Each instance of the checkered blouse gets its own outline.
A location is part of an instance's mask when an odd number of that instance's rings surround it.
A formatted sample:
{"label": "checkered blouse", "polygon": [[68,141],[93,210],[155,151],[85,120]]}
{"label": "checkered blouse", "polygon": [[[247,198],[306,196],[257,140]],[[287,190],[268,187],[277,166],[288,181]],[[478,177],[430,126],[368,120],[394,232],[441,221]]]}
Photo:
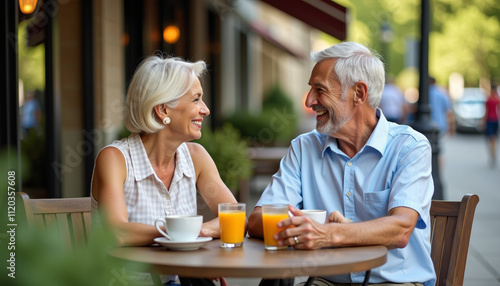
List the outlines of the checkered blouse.
{"label": "checkered blouse", "polygon": [[[134,222],[154,225],[156,219],[168,215],[197,215],[196,180],[194,166],[186,143],[181,144],[177,150],[176,157],[176,165],[173,177],[171,182],[170,189],[167,188],[154,172],[142,142],[138,134],[133,134],[119,141],[115,141],[105,147],[113,147],[119,149],[125,158],[127,170],[127,177],[123,187],[128,214],[129,218],[129,222]],[[93,205],[97,206],[97,201],[92,197]]]}

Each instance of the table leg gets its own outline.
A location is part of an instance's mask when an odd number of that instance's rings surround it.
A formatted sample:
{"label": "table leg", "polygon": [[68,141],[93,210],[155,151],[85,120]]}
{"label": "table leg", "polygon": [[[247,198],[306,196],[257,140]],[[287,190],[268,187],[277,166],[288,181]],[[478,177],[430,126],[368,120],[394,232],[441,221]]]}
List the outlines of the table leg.
{"label": "table leg", "polygon": [[362,285],[365,286],[369,285],[368,284],[368,283],[370,276],[371,270],[367,270],[365,274],[365,278]]}
{"label": "table leg", "polygon": [[309,277],[304,285],[305,286],[311,286],[315,279],[315,277]]}

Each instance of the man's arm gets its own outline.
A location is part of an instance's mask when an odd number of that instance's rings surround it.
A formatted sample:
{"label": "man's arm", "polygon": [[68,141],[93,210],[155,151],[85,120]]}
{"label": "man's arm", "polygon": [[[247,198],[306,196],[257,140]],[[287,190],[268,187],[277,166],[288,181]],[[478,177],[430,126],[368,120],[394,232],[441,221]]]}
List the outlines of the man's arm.
{"label": "man's arm", "polygon": [[[317,223],[303,216],[299,216],[300,210],[291,207],[291,212],[296,215],[279,223],[279,227],[296,226],[285,230],[275,236],[282,245],[289,245],[299,249],[315,249],[325,247],[336,247],[366,245],[385,245],[388,249],[397,248],[403,248],[408,244],[411,234],[417,222],[419,215],[415,210],[404,207],[396,207],[390,211],[388,216],[383,217],[368,221],[354,223],[332,222],[324,224]],[[340,218],[341,214],[337,212],[334,220],[346,222],[345,218]],[[300,243],[296,244],[294,239],[295,235]]]}
{"label": "man's arm", "polygon": [[[414,144],[408,144],[411,148],[402,154],[398,162],[400,167],[393,175],[393,182],[391,186],[391,200],[387,214],[367,221],[348,223],[340,212],[330,214],[329,219],[330,223],[320,224],[307,220],[303,217],[297,216],[300,212],[291,208],[291,211],[295,216],[281,222],[283,227],[294,225],[294,228],[288,228],[279,234],[276,238],[286,245],[290,245],[296,248],[309,249],[325,247],[335,247],[359,245],[384,245],[390,249],[405,247],[408,243],[411,235],[418,222],[419,229],[425,227],[428,221],[428,209],[432,196],[431,151],[430,144],[421,138]],[[295,235],[300,243],[296,244]]]}

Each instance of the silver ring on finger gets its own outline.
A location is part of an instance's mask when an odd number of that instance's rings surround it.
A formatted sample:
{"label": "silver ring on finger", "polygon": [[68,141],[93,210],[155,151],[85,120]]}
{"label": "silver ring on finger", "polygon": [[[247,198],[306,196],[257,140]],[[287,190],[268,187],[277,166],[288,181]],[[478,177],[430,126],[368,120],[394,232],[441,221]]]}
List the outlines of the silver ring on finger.
{"label": "silver ring on finger", "polygon": [[297,237],[298,236],[294,236],[293,238],[295,242],[295,244],[299,244],[299,241]]}

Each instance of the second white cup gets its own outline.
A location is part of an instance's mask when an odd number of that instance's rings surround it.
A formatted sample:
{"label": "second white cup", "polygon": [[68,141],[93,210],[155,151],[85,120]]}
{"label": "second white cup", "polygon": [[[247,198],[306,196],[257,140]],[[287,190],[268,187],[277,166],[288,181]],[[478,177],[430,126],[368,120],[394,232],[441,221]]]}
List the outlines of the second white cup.
{"label": "second white cup", "polygon": [[[195,241],[199,235],[202,226],[203,220],[203,216],[199,215],[174,215],[163,218],[159,218],[155,220],[155,225],[159,232],[163,235],[169,240],[182,242]],[[162,223],[166,231],[166,233],[160,226]]]}
{"label": "second white cup", "polygon": [[301,210],[304,214],[305,216],[309,217],[314,220],[320,223],[325,223],[326,217],[326,210]]}

